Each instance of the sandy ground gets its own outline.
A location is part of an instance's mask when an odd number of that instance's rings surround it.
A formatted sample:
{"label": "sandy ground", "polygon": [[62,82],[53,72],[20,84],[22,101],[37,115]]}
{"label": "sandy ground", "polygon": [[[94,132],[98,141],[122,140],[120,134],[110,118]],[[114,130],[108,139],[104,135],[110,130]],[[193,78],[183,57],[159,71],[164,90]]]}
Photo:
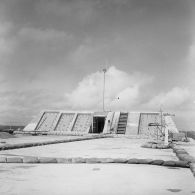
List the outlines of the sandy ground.
{"label": "sandy ground", "polygon": [[50,145],[40,146],[28,148],[15,149],[13,150],[0,151],[0,155],[12,155],[27,156],[50,157],[60,157],[58,158],[65,157],[88,157],[111,158],[148,158],[152,159],[173,160],[178,160],[178,159],[171,149],[165,149],[159,150],[161,149],[142,148],[141,145],[149,140],[141,139],[134,139],[125,137],[117,138],[108,138],[91,140],[75,142],[66,143]]}
{"label": "sandy ground", "polygon": [[0,194],[15,195],[60,195],[64,194],[71,195],[109,195],[107,194],[116,195],[124,195],[128,194],[137,195],[170,195],[174,194],[181,195],[189,195],[195,193],[195,181],[189,169],[175,168],[171,168],[147,165],[113,164],[70,164],[40,164],[34,165],[20,164],[22,165],[14,164],[0,164]]}

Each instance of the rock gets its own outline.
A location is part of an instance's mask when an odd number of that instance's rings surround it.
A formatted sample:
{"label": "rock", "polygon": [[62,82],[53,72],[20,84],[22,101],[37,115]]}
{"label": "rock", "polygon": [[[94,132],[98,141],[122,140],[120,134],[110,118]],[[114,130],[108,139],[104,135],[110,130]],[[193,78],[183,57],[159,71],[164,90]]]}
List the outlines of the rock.
{"label": "rock", "polygon": [[157,144],[152,144],[152,148],[155,149],[157,148]]}
{"label": "rock", "polygon": [[23,163],[39,163],[39,161],[37,157],[23,157]]}
{"label": "rock", "polygon": [[6,162],[9,163],[22,163],[23,161],[24,160],[20,157],[7,157],[7,158]]}
{"label": "rock", "polygon": [[194,163],[195,161],[195,159],[191,156],[187,154],[177,154],[177,155],[180,160],[189,162]]}
{"label": "rock", "polygon": [[179,159],[180,160],[185,161],[189,161],[187,159],[189,155],[187,154],[177,154],[177,155]]}
{"label": "rock", "polygon": [[0,163],[6,163],[6,157],[2,156],[0,156]]}
{"label": "rock", "polygon": [[183,149],[176,149],[176,153],[179,154],[189,154]]}
{"label": "rock", "polygon": [[57,163],[57,159],[56,158],[44,157],[40,157],[39,160],[40,163]]}
{"label": "rock", "polygon": [[121,158],[112,159],[114,160],[114,163],[127,163],[128,159]]}
{"label": "rock", "polygon": [[139,164],[139,160],[134,158],[130,159],[126,162],[129,164]]}
{"label": "rock", "polygon": [[153,160],[151,159],[138,159],[138,164],[149,164],[153,162]]}
{"label": "rock", "polygon": [[162,160],[154,160],[150,163],[153,165],[161,165],[165,162]]}
{"label": "rock", "polygon": [[57,158],[56,161],[57,159],[57,163],[71,164],[72,162],[72,158]]}
{"label": "rock", "polygon": [[152,148],[152,143],[146,143],[141,146],[141,147],[146,148]]}
{"label": "rock", "polygon": [[87,158],[86,161],[86,163],[101,163],[101,160],[97,158]]}
{"label": "rock", "polygon": [[86,163],[86,159],[78,157],[79,158],[72,158],[72,163]]}
{"label": "rock", "polygon": [[186,161],[175,161],[175,166],[179,167],[188,168],[189,168],[189,163]]}
{"label": "rock", "polygon": [[169,166],[173,167],[176,166],[176,162],[174,161],[164,161],[163,166]]}
{"label": "rock", "polygon": [[114,163],[114,159],[110,158],[100,158],[101,163]]}

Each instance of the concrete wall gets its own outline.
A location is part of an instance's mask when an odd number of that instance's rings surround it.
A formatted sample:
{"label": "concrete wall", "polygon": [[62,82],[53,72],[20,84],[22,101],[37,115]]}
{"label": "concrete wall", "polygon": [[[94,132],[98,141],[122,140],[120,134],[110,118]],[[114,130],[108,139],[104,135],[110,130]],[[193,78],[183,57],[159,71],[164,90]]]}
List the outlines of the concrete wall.
{"label": "concrete wall", "polygon": [[[77,112],[55,111],[45,111],[38,115],[38,119],[34,120],[25,127],[23,131],[35,131],[42,132],[46,131],[52,134],[81,133],[89,133],[91,127],[93,122],[93,118],[94,112],[80,112],[82,111]],[[126,135],[133,135],[142,134],[152,137],[157,137],[157,132],[160,133],[155,126],[149,126],[150,123],[157,123],[161,124],[161,116],[160,112],[149,113],[149,112],[145,113],[135,112],[129,112],[128,115],[126,130]],[[117,131],[119,118],[120,116],[120,112],[109,112],[104,114],[106,117],[105,125],[102,133],[116,133]],[[175,124],[173,121],[171,116],[167,115],[163,115],[163,122],[168,129],[172,132],[178,132]]]}
{"label": "concrete wall", "polygon": [[140,117],[140,112],[129,112],[128,114],[128,118],[127,122],[126,133],[124,134],[129,135],[134,135],[138,134],[139,121]]}

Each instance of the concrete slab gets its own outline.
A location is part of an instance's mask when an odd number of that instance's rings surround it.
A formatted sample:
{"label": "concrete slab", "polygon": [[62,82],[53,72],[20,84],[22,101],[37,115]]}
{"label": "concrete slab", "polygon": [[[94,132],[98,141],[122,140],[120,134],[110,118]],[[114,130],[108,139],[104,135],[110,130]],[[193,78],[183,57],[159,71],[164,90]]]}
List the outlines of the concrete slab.
{"label": "concrete slab", "polygon": [[38,135],[40,136],[23,135],[14,135],[16,136],[15,138],[3,139],[0,138],[0,146],[3,146],[8,144],[11,145],[17,144],[30,143],[44,142],[48,141],[61,140],[75,138],[83,137],[81,136],[59,136],[51,135],[47,136],[41,135],[43,136]]}
{"label": "concrete slab", "polygon": [[63,194],[76,195],[105,195],[109,194],[114,195],[124,195],[128,194],[139,195],[171,195],[175,192],[179,195],[195,194],[195,182],[192,174],[189,169],[177,168],[171,168],[147,165],[117,164],[111,164],[107,165],[103,164],[59,164],[28,164],[24,165],[8,164],[0,164],[0,194],[4,194],[9,195],[13,194],[30,195],[38,194],[36,195],[46,194],[59,195]]}
{"label": "concrete slab", "polygon": [[171,149],[162,149],[142,148],[143,143],[147,142],[149,140],[141,139],[134,139],[126,137],[120,137],[116,138],[109,138],[103,139],[91,140],[76,142],[57,144],[27,148],[16,149],[12,150],[0,151],[0,155],[10,155],[29,156],[46,157],[67,158],[71,157],[100,158],[131,158],[146,159],[150,159],[159,160],[157,159],[166,160],[178,160],[178,159]]}

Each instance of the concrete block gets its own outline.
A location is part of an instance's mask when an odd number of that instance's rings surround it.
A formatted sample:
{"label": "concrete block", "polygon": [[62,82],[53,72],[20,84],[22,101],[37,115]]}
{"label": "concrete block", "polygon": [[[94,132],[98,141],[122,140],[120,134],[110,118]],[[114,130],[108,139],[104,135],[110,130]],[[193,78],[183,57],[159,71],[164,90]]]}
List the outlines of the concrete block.
{"label": "concrete block", "polygon": [[117,158],[112,160],[114,160],[114,163],[127,163],[128,161],[128,159],[122,158]]}
{"label": "concrete block", "polygon": [[71,164],[72,162],[72,158],[57,158],[57,163]]}
{"label": "concrete block", "polygon": [[37,157],[23,157],[23,163],[39,163],[39,161]]}
{"label": "concrete block", "polygon": [[114,163],[114,159],[110,158],[100,158],[102,164],[103,163]]}
{"label": "concrete block", "polygon": [[175,161],[175,166],[179,167],[188,168],[189,168],[189,163],[186,161]]}
{"label": "concrete block", "polygon": [[95,158],[87,158],[86,161],[86,163],[101,163],[101,159]]}
{"label": "concrete block", "polygon": [[187,159],[189,155],[187,154],[177,154],[177,157],[180,159],[178,160],[187,161],[186,159]]}
{"label": "concrete block", "polygon": [[163,166],[168,166],[175,167],[176,166],[176,162],[174,161],[164,161]]}
{"label": "concrete block", "polygon": [[39,157],[41,158],[37,158],[39,159],[39,163],[57,163],[57,159],[55,158],[43,157]]}
{"label": "concrete block", "polygon": [[154,161],[151,159],[138,159],[138,163],[141,164],[150,164]]}
{"label": "concrete block", "polygon": [[177,154],[177,155],[180,160],[187,161],[193,163],[195,163],[195,159],[191,156],[188,154]]}
{"label": "concrete block", "polygon": [[72,163],[86,163],[86,159],[78,157],[79,158],[72,158]]}
{"label": "concrete block", "polygon": [[152,144],[152,148],[155,149],[157,148],[157,144]]}
{"label": "concrete block", "polygon": [[140,147],[147,148],[152,148],[152,145],[154,144],[150,143],[146,143],[144,144]]}
{"label": "concrete block", "polygon": [[153,165],[161,165],[165,162],[162,160],[154,160],[150,163]]}
{"label": "concrete block", "polygon": [[23,161],[22,157],[7,157],[7,158],[6,162],[9,163],[23,163]]}
{"label": "concrete block", "polygon": [[6,157],[2,156],[0,156],[0,163],[6,163]]}
{"label": "concrete block", "polygon": [[130,164],[139,164],[139,163],[138,159],[132,158],[133,159],[129,159],[127,163]]}
{"label": "concrete block", "polygon": [[177,154],[189,154],[183,149],[177,149],[175,150]]}

